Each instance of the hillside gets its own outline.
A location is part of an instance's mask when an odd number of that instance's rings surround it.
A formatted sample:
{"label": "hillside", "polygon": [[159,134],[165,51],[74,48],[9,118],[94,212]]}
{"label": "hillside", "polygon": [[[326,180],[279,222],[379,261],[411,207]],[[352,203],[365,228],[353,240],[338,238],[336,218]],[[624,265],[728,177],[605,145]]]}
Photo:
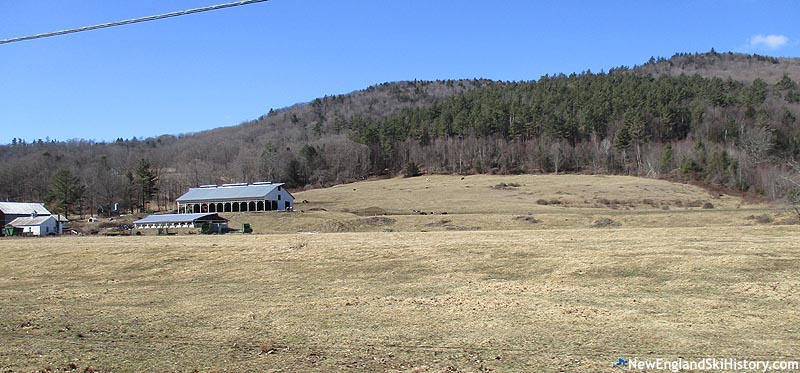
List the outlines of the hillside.
{"label": "hillside", "polygon": [[87,140],[16,142],[0,147],[0,160],[4,165],[0,170],[0,200],[26,200],[41,201],[45,199],[52,176],[60,169],[66,169],[78,176],[89,192],[87,204],[94,207],[109,206],[119,201],[126,209],[142,203],[135,200],[128,172],[134,172],[140,160],[145,159],[156,169],[160,183],[155,200],[164,208],[189,187],[202,184],[238,181],[279,180],[290,159],[299,157],[304,144],[320,150],[321,155],[329,166],[334,167],[335,177],[327,182],[355,180],[366,175],[365,165],[351,162],[352,158],[366,157],[364,147],[349,140],[347,129],[335,130],[341,123],[382,118],[403,109],[422,106],[447,96],[465,92],[492,83],[484,80],[464,80],[460,81],[407,82],[385,83],[345,95],[328,96],[287,108],[274,110],[255,120],[238,125],[190,134],[170,135],[144,139],[120,139],[109,144]]}
{"label": "hillside", "polygon": [[230,227],[238,229],[245,223],[251,224],[257,234],[309,232],[407,232],[584,229],[593,227],[598,220],[609,219],[612,226],[625,228],[708,227],[796,224],[796,217],[790,212],[732,195],[722,194],[691,185],[638,177],[606,175],[431,175],[420,177],[371,180],[295,192],[296,212],[230,213],[222,214],[231,220]]}
{"label": "hillside", "polygon": [[[86,190],[85,199],[73,208],[94,211],[118,202],[126,209],[144,208],[169,210],[175,198],[191,186],[214,183],[280,180],[295,188],[320,187],[360,180],[372,176],[395,176],[414,166],[429,174],[506,174],[564,172],[662,177],[683,181],[695,180],[731,189],[759,193],[776,200],[789,193],[787,161],[800,157],[798,60],[713,52],[704,54],[680,54],[668,59],[659,58],[632,69],[622,67],[603,73],[545,76],[534,82],[497,82],[485,80],[390,82],[353,93],[327,97],[270,112],[251,122],[198,133],[100,143],[85,140],[20,142],[0,147],[0,199],[45,201],[54,173],[64,169],[75,175]],[[144,165],[157,183],[144,190],[136,175]]]}
{"label": "hillside", "polygon": [[668,59],[660,58],[653,58],[645,64],[634,68],[635,72],[655,76],[666,75],[673,76],[697,74],[706,77],[717,77],[725,80],[730,79],[738,81],[749,82],[760,79],[770,84],[778,83],[785,75],[796,82],[800,81],[800,58],[780,58],[754,55],[727,53],[708,53],[704,54],[677,54]]}

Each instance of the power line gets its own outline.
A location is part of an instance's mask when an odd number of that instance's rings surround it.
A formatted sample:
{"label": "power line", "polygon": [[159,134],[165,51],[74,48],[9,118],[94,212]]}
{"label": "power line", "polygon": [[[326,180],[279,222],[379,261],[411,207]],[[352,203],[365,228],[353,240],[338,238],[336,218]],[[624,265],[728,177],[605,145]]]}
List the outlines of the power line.
{"label": "power line", "polygon": [[179,11],[137,18],[76,28],[58,31],[37,34],[0,40],[0,44],[4,44],[28,40],[62,35],[98,29],[130,24],[186,15],[190,14],[203,12],[239,6],[268,1],[270,0],[244,0],[216,5],[202,7]]}

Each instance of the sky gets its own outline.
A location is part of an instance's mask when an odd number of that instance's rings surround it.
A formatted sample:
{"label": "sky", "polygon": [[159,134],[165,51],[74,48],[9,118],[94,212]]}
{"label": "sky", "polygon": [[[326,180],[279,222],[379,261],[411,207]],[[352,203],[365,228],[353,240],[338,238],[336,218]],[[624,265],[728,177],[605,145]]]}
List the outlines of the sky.
{"label": "sky", "polygon": [[[13,138],[62,140],[79,139],[102,141],[187,133],[240,124],[277,109],[328,95],[347,93],[391,81],[483,78],[508,81],[535,80],[546,74],[596,72],[644,63],[651,57],[669,57],[678,52],[732,51],[782,57],[800,57],[800,5],[797,1],[715,0],[556,1],[386,0],[275,0],[161,20],[0,45],[0,144],[10,144]],[[0,40],[224,3],[232,0],[0,0]]]}

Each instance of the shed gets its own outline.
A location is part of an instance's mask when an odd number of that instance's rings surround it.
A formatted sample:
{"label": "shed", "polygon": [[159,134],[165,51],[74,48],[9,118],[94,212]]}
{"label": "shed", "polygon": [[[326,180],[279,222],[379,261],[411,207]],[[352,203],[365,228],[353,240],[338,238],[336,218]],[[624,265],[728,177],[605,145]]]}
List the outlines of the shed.
{"label": "shed", "polygon": [[227,229],[228,220],[214,213],[191,213],[189,214],[173,214],[151,215],[133,222],[136,229],[161,228],[203,228],[205,224],[211,232],[224,233]]}
{"label": "shed", "polygon": [[283,183],[259,182],[251,184],[243,183],[216,185],[204,185],[197,188],[192,188],[186,193],[177,199],[178,212],[189,213],[208,213],[289,210],[294,209],[294,197],[286,189]]}
{"label": "shed", "polygon": [[5,226],[7,229],[12,227],[13,235],[30,235],[34,236],[53,235],[60,235],[60,225],[58,221],[55,217],[47,215],[48,216],[20,217],[15,219]]}

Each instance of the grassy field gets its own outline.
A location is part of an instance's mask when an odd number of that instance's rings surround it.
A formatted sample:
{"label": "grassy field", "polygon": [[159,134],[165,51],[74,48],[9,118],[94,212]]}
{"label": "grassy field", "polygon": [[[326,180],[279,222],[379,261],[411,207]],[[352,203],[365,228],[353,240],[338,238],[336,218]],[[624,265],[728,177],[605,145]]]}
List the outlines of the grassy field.
{"label": "grassy field", "polygon": [[[592,176],[438,177],[366,182],[294,194],[306,212],[236,215],[232,218],[251,221],[262,234],[275,225],[274,234],[205,236],[74,237],[0,240],[0,371],[64,370],[135,371],[385,371],[410,372],[485,371],[616,371],[610,364],[619,357],[660,358],[727,357],[764,360],[800,359],[800,232],[797,225],[780,224],[790,216],[767,205],[750,205],[730,196],[713,196],[699,188],[651,180]],[[688,201],[711,202],[715,208],[686,207]],[[601,228],[591,227],[602,216],[617,223]],[[466,193],[453,193],[462,187],[487,197],[488,202]],[[418,198],[396,196],[402,188]],[[349,193],[371,196],[367,201]]]}
{"label": "grassy field", "polygon": [[413,178],[400,178],[363,182],[295,193],[296,211],[291,214],[276,212],[263,213],[225,214],[231,221],[231,226],[238,228],[244,223],[250,223],[257,233],[427,231],[484,230],[536,230],[558,228],[590,228],[597,219],[609,218],[623,227],[673,227],[770,225],[796,223],[788,211],[763,204],[746,202],[737,197],[710,192],[699,187],[659,180],[619,176],[567,175],[535,175],[501,176],[486,175],[458,176],[433,175]]}

